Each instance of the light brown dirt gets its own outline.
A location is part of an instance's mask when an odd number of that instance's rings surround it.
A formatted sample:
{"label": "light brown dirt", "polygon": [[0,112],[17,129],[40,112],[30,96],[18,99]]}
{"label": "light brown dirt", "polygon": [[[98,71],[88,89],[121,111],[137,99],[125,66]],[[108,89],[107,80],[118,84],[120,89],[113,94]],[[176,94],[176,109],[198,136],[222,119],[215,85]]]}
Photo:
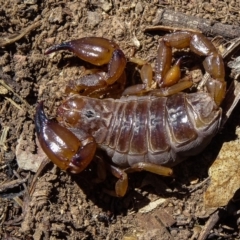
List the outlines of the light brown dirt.
{"label": "light brown dirt", "polygon": [[[84,63],[70,53],[61,52],[51,56],[44,56],[45,50],[53,44],[88,36],[102,36],[116,41],[129,58],[135,51],[135,56],[150,60],[154,59],[159,35],[144,33],[145,27],[151,25],[158,9],[170,9],[205,18],[219,21],[223,23],[239,25],[240,21],[239,11],[240,5],[237,1],[160,1],[155,0],[145,1],[108,1],[104,0],[98,1],[56,1],[16,0],[4,1],[0,0],[0,32],[1,40],[19,35],[29,26],[35,22],[41,23],[20,39],[0,49],[0,78],[13,90],[14,94],[5,88],[0,89],[0,113],[1,132],[7,131],[6,140],[0,142],[0,182],[4,184],[15,179],[28,177],[25,185],[21,183],[0,193],[0,239],[9,239],[146,239],[197,239],[198,234],[210,217],[211,213],[203,208],[203,195],[208,183],[200,185],[208,176],[208,169],[224,142],[236,139],[235,130],[240,125],[239,104],[224,129],[214,140],[212,144],[200,155],[182,163],[175,168],[176,178],[164,178],[148,173],[135,173],[130,175],[129,191],[123,199],[114,198],[104,193],[103,188],[113,188],[115,180],[111,175],[103,184],[93,184],[95,164],[82,174],[75,176],[69,175],[50,164],[43,171],[30,198],[27,194],[35,174],[27,170],[19,169],[16,160],[16,146],[20,138],[25,141],[22,150],[31,153],[31,162],[38,152],[36,142],[33,118],[37,102],[44,100],[49,116],[55,116],[55,111],[62,98],[67,81],[76,78],[81,75]],[[239,239],[238,218],[239,203],[237,202],[223,209],[225,214],[209,233],[209,239]],[[157,203],[151,212],[142,207],[148,207],[150,203]]]}

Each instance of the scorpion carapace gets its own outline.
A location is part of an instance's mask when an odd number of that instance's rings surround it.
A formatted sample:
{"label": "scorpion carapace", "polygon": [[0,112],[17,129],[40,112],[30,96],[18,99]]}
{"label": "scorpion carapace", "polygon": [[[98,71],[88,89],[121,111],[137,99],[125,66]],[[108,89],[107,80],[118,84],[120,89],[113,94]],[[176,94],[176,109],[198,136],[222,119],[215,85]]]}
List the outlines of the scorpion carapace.
{"label": "scorpion carapace", "polygon": [[[36,120],[36,128],[40,144],[48,157],[62,169],[75,173],[80,172],[85,169],[95,154],[96,148],[100,148],[107,153],[112,160],[112,164],[108,164],[108,168],[118,179],[115,189],[116,196],[124,196],[127,190],[128,182],[126,173],[144,170],[167,176],[173,175],[169,166],[173,166],[188,157],[199,153],[211,140],[218,130],[221,120],[221,110],[220,105],[225,95],[226,88],[224,66],[222,58],[210,41],[200,33],[178,32],[165,36],[160,40],[154,73],[149,63],[142,66],[141,72],[142,84],[135,85],[126,89],[123,94],[136,96],[125,96],[118,99],[107,98],[103,99],[89,97],[92,92],[96,92],[98,87],[107,91],[117,82],[123,84],[122,78],[126,62],[125,56],[116,44],[111,41],[101,38],[85,38],[58,45],[51,48],[46,52],[48,53],[62,49],[67,49],[74,52],[78,57],[97,65],[107,64],[107,72],[101,71],[87,75],[70,84],[70,96],[65,99],[59,108],[57,120],[48,120],[43,111],[43,103],[37,107]],[[172,48],[182,49],[188,47],[195,53],[205,57],[203,65],[211,77],[206,84],[208,92],[183,93],[182,90],[192,85],[189,79],[185,81],[178,81],[180,77],[179,60],[172,68]],[[153,77],[158,86],[155,90],[151,88]],[[84,96],[76,93],[84,89]]]}

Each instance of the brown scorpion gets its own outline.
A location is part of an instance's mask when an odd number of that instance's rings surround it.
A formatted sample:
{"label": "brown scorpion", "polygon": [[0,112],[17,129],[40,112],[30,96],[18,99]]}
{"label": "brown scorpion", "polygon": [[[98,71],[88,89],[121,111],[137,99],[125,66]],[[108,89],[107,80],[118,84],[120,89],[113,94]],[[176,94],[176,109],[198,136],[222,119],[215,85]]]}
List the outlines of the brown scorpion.
{"label": "brown scorpion", "polygon": [[[36,130],[41,147],[49,158],[59,167],[72,173],[78,173],[84,170],[92,160],[98,148],[103,149],[112,160],[108,165],[108,169],[118,178],[115,188],[116,196],[124,196],[127,190],[128,184],[127,173],[137,171],[144,170],[161,175],[169,176],[173,174],[170,167],[189,157],[197,154],[205,148],[219,129],[222,113],[220,105],[225,95],[226,89],[224,64],[221,56],[211,42],[200,33],[193,33],[184,31],[165,35],[159,42],[154,72],[149,64],[144,64],[141,70],[141,76],[143,83],[131,86],[124,91],[125,96],[118,99],[110,98],[112,92],[123,90],[125,79],[124,72],[127,60],[125,56],[116,43],[104,38],[88,37],[53,46],[46,53],[48,54],[60,50],[70,50],[80,58],[97,66],[107,65],[106,71],[101,70],[92,72],[75,81],[71,81],[67,88],[69,95],[58,109],[58,121],[46,118],[43,108],[43,102],[38,105],[35,118]],[[180,49],[188,48],[196,54],[205,57],[203,64],[205,71],[209,73],[211,77],[206,84],[207,92],[185,93],[181,91],[192,86],[191,80],[178,81],[181,77],[180,72],[179,61],[172,67],[172,48]],[[103,93],[107,93],[108,98],[100,99],[96,97]],[[157,89],[150,89],[154,79],[157,84]]]}

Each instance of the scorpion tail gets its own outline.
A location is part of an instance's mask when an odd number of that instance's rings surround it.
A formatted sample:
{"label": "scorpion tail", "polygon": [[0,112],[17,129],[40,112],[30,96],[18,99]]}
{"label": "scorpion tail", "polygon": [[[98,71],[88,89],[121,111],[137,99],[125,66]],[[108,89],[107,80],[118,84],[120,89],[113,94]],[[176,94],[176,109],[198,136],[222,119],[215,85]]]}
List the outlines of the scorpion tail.
{"label": "scorpion tail", "polygon": [[80,136],[80,140],[73,132],[57,123],[55,120],[47,118],[44,112],[43,106],[43,102],[38,104],[36,111],[35,122],[36,130],[39,142],[43,150],[50,160],[54,162],[58,167],[64,170],[67,170],[72,173],[78,173],[82,171],[86,168],[93,158],[96,150],[96,143],[94,138],[85,133]]}

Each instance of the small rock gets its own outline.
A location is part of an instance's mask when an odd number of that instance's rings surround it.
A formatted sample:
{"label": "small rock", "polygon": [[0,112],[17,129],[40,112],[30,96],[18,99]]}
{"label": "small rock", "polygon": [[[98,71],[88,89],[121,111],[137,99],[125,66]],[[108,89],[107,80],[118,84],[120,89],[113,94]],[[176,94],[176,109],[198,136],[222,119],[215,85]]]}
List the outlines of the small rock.
{"label": "small rock", "polygon": [[143,12],[143,7],[141,2],[138,2],[135,7],[135,11],[138,15],[139,14]]}
{"label": "small rock", "polygon": [[112,8],[112,3],[104,0],[100,0],[99,2],[99,6],[104,10],[102,11],[109,12]]}
{"label": "small rock", "polygon": [[[34,172],[38,172],[37,171],[43,160],[44,161],[46,158],[46,156],[42,149],[41,149],[39,145],[38,152],[35,154],[32,153],[30,148],[28,145],[28,141],[24,139],[23,134],[21,134],[20,139],[19,137],[18,142],[16,148],[16,157],[19,168],[23,169],[24,170],[29,170]],[[38,142],[37,140],[37,144],[39,144]]]}
{"label": "small rock", "polygon": [[5,87],[1,86],[0,87],[0,95],[4,95],[8,93],[8,91]]}
{"label": "small rock", "polygon": [[24,4],[26,4],[33,5],[37,3],[37,0],[24,0]]}
{"label": "small rock", "polygon": [[53,9],[48,19],[50,23],[62,23],[63,19],[63,16],[62,7],[58,7],[54,9]]}
{"label": "small rock", "polygon": [[170,236],[176,237],[178,233],[179,232],[175,229],[173,229],[174,230],[171,230],[170,234],[172,235]]}
{"label": "small rock", "polygon": [[99,13],[95,12],[88,11],[88,20],[89,26],[90,24],[93,28],[94,27],[100,23],[101,19],[101,15]]}

